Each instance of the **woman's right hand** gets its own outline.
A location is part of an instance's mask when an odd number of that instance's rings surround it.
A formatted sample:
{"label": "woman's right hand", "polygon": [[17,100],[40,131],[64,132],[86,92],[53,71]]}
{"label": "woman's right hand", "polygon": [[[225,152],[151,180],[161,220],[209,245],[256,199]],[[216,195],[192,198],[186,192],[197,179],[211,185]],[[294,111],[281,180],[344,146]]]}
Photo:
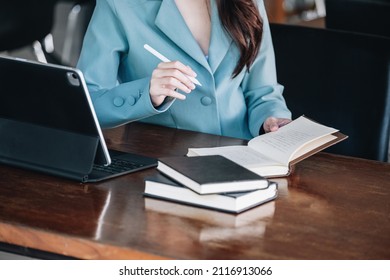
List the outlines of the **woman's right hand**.
{"label": "woman's right hand", "polygon": [[156,67],[152,73],[150,84],[150,95],[153,106],[157,107],[161,105],[166,97],[178,98],[177,99],[183,100],[187,97],[185,95],[178,92],[177,89],[187,94],[188,94],[195,88],[195,84],[187,76],[195,77],[196,73],[188,66],[185,65],[178,61],[173,61],[171,62],[162,62]]}

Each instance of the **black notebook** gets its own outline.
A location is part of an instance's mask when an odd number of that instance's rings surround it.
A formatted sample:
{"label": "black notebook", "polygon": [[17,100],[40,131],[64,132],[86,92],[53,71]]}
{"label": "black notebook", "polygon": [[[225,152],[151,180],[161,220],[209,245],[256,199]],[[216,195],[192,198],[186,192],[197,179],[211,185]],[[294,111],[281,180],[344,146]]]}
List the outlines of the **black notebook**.
{"label": "black notebook", "polygon": [[240,213],[247,210],[277,198],[277,184],[270,181],[266,188],[242,192],[209,194],[200,194],[160,174],[156,175],[145,179],[145,189],[144,193],[146,196],[177,202],[184,204],[226,212],[233,213]]}
{"label": "black notebook", "polygon": [[117,151],[109,151],[107,147],[82,74],[78,69],[50,64],[46,64],[14,58],[0,56],[0,163],[21,167],[86,182],[92,182],[110,178],[151,167],[158,165],[156,159],[137,154],[133,154]]}
{"label": "black notebook", "polygon": [[227,192],[247,191],[257,189],[263,189],[268,187],[268,180],[261,176],[247,169],[224,157],[217,155],[211,155],[213,156],[191,157],[180,156],[159,158],[157,168],[160,172],[200,194],[205,194]]}

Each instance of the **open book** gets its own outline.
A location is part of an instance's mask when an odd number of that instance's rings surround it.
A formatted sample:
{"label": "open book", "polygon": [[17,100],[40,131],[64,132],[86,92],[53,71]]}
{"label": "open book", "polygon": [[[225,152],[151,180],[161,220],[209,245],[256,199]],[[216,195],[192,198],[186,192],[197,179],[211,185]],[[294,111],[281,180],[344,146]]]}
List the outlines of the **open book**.
{"label": "open book", "polygon": [[258,136],[249,141],[248,146],[229,146],[206,148],[189,148],[187,156],[221,155],[233,161],[262,176],[269,177],[278,177],[290,175],[290,166],[330,146],[347,138],[347,136],[341,133],[336,129],[322,125],[302,116],[276,131]]}

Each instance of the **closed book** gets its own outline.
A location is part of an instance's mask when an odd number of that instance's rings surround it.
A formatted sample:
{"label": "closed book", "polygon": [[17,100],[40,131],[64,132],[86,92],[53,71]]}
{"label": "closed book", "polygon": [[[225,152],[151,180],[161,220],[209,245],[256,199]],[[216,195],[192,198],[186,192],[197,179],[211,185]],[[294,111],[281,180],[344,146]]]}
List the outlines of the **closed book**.
{"label": "closed book", "polygon": [[261,176],[222,156],[215,155],[210,156],[196,157],[190,157],[180,156],[159,158],[157,169],[162,173],[196,192],[200,194],[206,194],[226,192],[232,192],[245,191],[257,189],[264,189],[268,187],[268,180]]}
{"label": "closed book", "polygon": [[274,199],[277,197],[277,184],[273,182],[269,182],[267,188],[243,192],[227,193],[209,194],[201,195],[161,174],[145,178],[145,190],[144,194],[147,196],[181,203],[194,206],[217,210],[224,212],[239,213]]}

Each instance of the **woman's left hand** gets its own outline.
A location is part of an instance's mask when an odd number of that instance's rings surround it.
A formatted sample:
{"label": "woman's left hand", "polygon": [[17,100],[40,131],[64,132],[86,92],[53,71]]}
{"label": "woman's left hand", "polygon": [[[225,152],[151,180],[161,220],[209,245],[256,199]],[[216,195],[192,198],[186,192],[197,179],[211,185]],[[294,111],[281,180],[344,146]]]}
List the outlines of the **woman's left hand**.
{"label": "woman's left hand", "polygon": [[290,119],[282,118],[268,117],[270,118],[267,118],[263,125],[263,130],[264,128],[265,133],[276,131],[281,127],[291,122],[291,120]]}

